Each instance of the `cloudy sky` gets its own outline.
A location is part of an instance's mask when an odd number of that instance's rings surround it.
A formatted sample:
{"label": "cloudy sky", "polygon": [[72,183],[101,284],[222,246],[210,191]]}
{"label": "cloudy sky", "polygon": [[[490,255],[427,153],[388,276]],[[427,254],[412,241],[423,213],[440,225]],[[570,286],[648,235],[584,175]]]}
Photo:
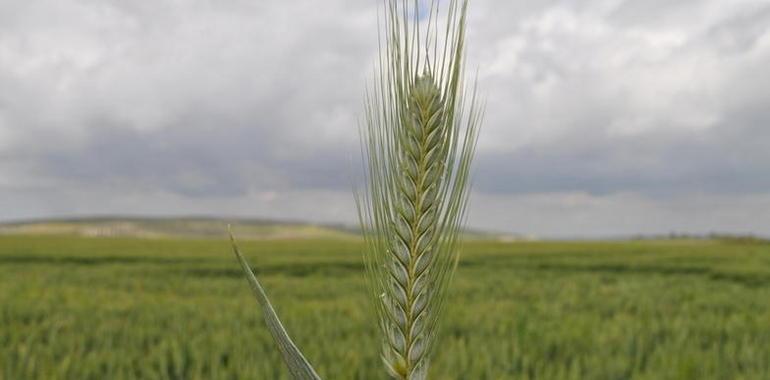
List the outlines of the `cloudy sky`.
{"label": "cloudy sky", "polygon": [[[357,128],[364,88],[376,56],[377,0],[28,0],[0,0],[0,220],[104,214],[241,216],[355,223],[351,190],[360,162]],[[547,0],[472,0],[468,40],[470,69],[478,69],[479,85],[488,103],[475,169],[470,221],[471,227],[552,237],[715,231],[770,234],[770,0]]]}

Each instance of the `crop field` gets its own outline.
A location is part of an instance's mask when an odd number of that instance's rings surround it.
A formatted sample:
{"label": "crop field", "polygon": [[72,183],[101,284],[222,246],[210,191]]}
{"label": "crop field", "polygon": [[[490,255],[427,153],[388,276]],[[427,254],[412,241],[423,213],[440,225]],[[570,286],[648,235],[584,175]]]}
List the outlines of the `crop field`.
{"label": "crop field", "polygon": [[[627,242],[467,242],[451,293],[442,336],[431,369],[432,379],[770,379],[770,244],[748,240],[675,240]],[[99,238],[55,236],[0,236],[0,379],[287,379],[287,373],[263,323],[258,309],[226,240]],[[376,332],[364,287],[361,243],[354,239],[328,240],[280,240],[241,242],[242,247],[266,287],[288,331],[324,379],[385,379]]]}

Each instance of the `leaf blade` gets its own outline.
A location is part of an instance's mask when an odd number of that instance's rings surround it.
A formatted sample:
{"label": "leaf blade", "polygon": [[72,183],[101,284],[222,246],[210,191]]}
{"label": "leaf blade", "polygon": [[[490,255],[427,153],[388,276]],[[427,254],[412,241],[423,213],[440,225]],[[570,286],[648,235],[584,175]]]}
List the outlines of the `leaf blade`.
{"label": "leaf blade", "polygon": [[297,347],[288,334],[276,313],[263,287],[254,274],[245,258],[238,247],[229,224],[228,230],[233,252],[245,273],[247,279],[257,301],[261,307],[265,322],[272,336],[293,379],[298,380],[322,380],[312,366]]}

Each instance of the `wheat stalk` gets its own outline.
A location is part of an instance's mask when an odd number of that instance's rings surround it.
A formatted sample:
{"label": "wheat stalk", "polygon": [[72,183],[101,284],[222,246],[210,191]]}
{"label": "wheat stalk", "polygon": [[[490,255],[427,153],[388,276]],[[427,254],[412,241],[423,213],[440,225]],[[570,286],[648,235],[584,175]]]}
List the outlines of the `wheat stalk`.
{"label": "wheat stalk", "polygon": [[[464,103],[462,71],[467,1],[450,1],[446,11],[447,22],[441,42],[438,37],[438,4],[433,0],[427,14],[421,13],[419,0],[385,0],[385,33],[380,42],[381,57],[374,86],[366,92],[366,119],[361,125],[367,176],[366,191],[357,193],[359,215],[367,243],[366,258],[369,288],[374,298],[384,342],[383,359],[391,376],[398,379],[420,380],[426,377],[449,281],[455,269],[458,257],[457,243],[466,210],[469,166],[474,153],[477,129],[482,119],[473,90],[468,104]],[[421,27],[422,16],[428,16],[428,21]]]}

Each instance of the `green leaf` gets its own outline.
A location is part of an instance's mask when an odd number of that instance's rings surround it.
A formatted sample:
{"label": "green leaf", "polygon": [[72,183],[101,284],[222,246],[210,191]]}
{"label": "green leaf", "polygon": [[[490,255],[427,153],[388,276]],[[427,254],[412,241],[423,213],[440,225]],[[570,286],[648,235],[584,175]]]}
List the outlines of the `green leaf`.
{"label": "green leaf", "polygon": [[228,230],[234,253],[242,267],[246,275],[248,281],[257,301],[262,309],[264,319],[269,330],[286,364],[293,379],[298,380],[321,380],[316,372],[301,352],[292,341],[274,310],[268,298],[264,289],[257,279],[246,260],[239,250],[229,225]]}

